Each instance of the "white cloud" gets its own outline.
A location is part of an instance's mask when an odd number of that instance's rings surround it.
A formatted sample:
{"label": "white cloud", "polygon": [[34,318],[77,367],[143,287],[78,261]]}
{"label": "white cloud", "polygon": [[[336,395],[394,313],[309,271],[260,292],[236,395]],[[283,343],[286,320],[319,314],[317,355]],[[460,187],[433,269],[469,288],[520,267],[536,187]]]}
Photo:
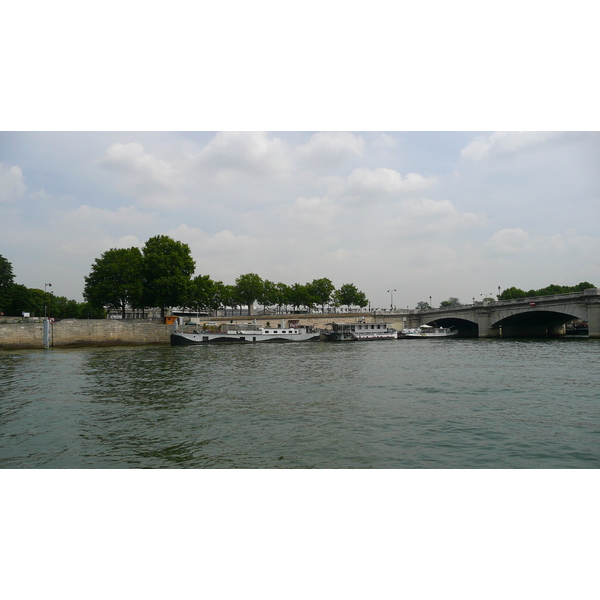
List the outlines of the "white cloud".
{"label": "white cloud", "polygon": [[301,161],[308,166],[317,170],[328,169],[342,164],[352,158],[362,157],[364,146],[364,142],[362,138],[350,133],[323,132],[314,134],[306,144],[298,147],[297,153]]}
{"label": "white cloud", "polygon": [[346,181],[345,189],[342,193],[354,204],[369,204],[384,197],[411,194],[423,191],[436,184],[435,178],[426,178],[416,173],[409,173],[403,177],[398,171],[387,168],[378,168],[373,170],[362,168],[356,168],[349,176]]}
{"label": "white cloud", "polygon": [[0,163],[0,202],[7,201],[12,201],[19,200],[24,194],[27,187],[25,183],[22,171],[19,166],[10,166]]}
{"label": "white cloud", "polygon": [[154,213],[146,213],[139,210],[135,206],[121,207],[114,211],[98,208],[94,208],[87,205],[82,205],[75,210],[67,212],[60,220],[63,224],[77,227],[81,226],[90,225],[96,226],[103,225],[116,225],[133,227],[143,223],[147,223],[156,220],[158,214]]}
{"label": "white cloud", "polygon": [[386,238],[401,238],[410,239],[413,244],[415,240],[427,238],[429,244],[433,235],[451,238],[470,229],[481,228],[488,223],[485,217],[472,212],[463,212],[459,210],[447,199],[438,201],[427,198],[420,199],[407,199],[398,204],[394,216],[381,221],[381,231],[385,232]]}
{"label": "white cloud", "polygon": [[269,175],[280,178],[286,174],[292,166],[289,156],[288,148],[281,138],[275,137],[271,138],[264,132],[220,132],[202,149],[197,158],[199,166],[215,170],[222,177],[231,177],[233,173],[258,176]]}
{"label": "white cloud", "polygon": [[515,254],[525,252],[531,248],[531,237],[527,232],[520,228],[505,228],[493,234],[487,243],[488,247],[498,254]]}
{"label": "white cloud", "polygon": [[135,198],[140,205],[151,207],[162,207],[167,208],[184,205],[187,201],[181,190],[183,181],[180,172],[171,164],[145,151],[141,143],[115,143],[108,148],[104,156],[100,161],[100,165],[106,169],[113,172],[117,178],[117,187]]}
{"label": "white cloud", "polygon": [[488,136],[483,135],[478,137],[461,150],[461,157],[477,161],[486,158],[503,155],[513,154],[529,148],[535,147],[545,143],[550,140],[556,138],[558,134],[551,132],[495,132]]}
{"label": "white cloud", "polygon": [[329,197],[300,197],[295,199],[291,205],[283,208],[280,212],[288,226],[293,228],[304,227],[318,228],[320,230],[330,230],[334,225],[334,220],[340,209]]}

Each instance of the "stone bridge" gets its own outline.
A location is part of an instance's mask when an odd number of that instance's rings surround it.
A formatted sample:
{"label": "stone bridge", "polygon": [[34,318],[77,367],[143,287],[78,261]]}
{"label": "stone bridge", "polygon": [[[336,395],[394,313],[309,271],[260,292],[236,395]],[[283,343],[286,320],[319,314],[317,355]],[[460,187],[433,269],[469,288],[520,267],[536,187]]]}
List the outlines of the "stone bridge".
{"label": "stone bridge", "polygon": [[565,334],[565,324],[576,319],[580,319],[588,322],[589,338],[600,338],[600,289],[592,288],[581,292],[492,302],[477,302],[476,304],[419,311],[411,311],[406,320],[409,326],[435,323],[439,326],[453,326],[461,331],[461,335],[477,337],[557,337]]}

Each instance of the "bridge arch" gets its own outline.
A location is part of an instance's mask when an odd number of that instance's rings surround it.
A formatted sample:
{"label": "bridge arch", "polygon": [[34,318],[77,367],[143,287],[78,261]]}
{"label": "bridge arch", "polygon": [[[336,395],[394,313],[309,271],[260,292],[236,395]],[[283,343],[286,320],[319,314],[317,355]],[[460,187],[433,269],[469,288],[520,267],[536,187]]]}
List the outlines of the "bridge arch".
{"label": "bridge arch", "polygon": [[445,315],[445,316],[432,319],[428,321],[426,319],[422,319],[424,324],[436,327],[440,327],[453,328],[458,330],[458,337],[478,337],[478,324],[476,320],[457,316],[449,316]]}
{"label": "bridge arch", "polygon": [[565,324],[576,319],[586,319],[588,314],[574,306],[569,306],[569,312],[545,309],[516,311],[512,314],[500,317],[490,322],[490,328],[493,332],[498,331],[498,335],[505,337],[553,337],[565,335]]}

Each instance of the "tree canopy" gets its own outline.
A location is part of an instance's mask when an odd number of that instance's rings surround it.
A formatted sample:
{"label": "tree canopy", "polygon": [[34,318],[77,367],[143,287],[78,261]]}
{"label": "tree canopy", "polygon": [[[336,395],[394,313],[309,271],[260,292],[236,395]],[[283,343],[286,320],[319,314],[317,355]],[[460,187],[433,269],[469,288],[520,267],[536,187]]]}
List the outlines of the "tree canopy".
{"label": "tree canopy", "polygon": [[189,295],[190,279],[195,269],[195,262],[191,255],[189,245],[175,240],[165,235],[158,235],[148,240],[143,249],[142,273],[143,291],[142,303],[146,306],[153,306],[161,308],[161,316],[164,317],[166,309],[176,306],[184,305]]}
{"label": "tree canopy", "polygon": [[450,297],[449,299],[441,302],[440,305],[442,307],[451,307],[460,306],[461,304],[458,298],[454,297]]}
{"label": "tree canopy", "polygon": [[85,279],[84,297],[93,307],[106,307],[120,311],[125,319],[126,306],[140,307],[143,295],[142,272],[143,257],[139,248],[132,247],[127,249],[111,249],[103,253],[101,257],[96,259],[91,272]]}
{"label": "tree canopy", "polygon": [[0,311],[5,311],[8,307],[11,301],[11,288],[14,283],[14,277],[12,265],[7,259],[0,255]]}
{"label": "tree canopy", "polygon": [[235,284],[235,295],[242,301],[244,305],[248,306],[248,314],[252,314],[252,306],[255,301],[262,297],[263,293],[263,281],[257,274],[251,273],[250,273],[237,277]]}
{"label": "tree canopy", "polygon": [[514,287],[515,286],[505,289],[499,296],[499,300],[517,299],[521,298],[542,296],[577,292],[596,287],[596,286],[588,282],[581,282],[574,286],[563,286],[555,284],[536,290],[532,289],[527,291]]}
{"label": "tree canopy", "polygon": [[334,298],[337,304],[343,306],[347,306],[348,310],[352,306],[357,306],[363,308],[369,304],[365,294],[357,289],[355,285],[349,283],[347,284],[343,284],[339,289],[334,292]]}

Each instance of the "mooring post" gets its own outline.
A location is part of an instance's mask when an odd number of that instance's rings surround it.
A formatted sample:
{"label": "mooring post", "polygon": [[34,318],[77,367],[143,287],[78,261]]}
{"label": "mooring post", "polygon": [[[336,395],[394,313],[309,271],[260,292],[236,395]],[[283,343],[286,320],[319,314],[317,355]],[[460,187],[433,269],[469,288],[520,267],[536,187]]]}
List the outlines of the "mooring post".
{"label": "mooring post", "polygon": [[43,322],[43,347],[45,348],[49,348],[50,344],[50,323],[49,319],[45,319]]}

